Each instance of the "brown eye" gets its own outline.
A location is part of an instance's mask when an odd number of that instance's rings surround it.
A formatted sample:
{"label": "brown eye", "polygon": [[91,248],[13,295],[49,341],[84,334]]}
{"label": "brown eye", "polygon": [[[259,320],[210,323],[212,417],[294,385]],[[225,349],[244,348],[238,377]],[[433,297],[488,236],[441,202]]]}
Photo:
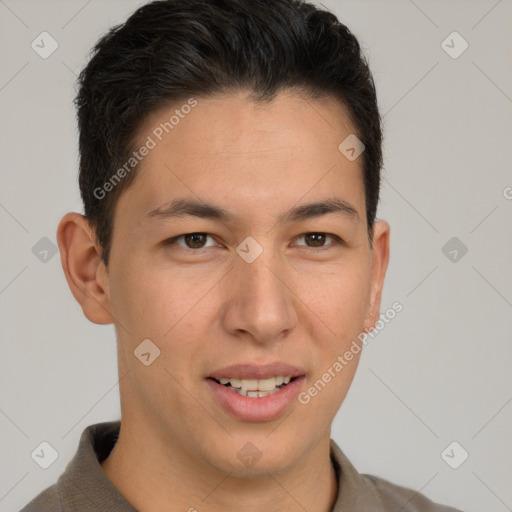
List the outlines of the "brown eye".
{"label": "brown eye", "polygon": [[310,246],[316,247],[320,247],[324,245],[326,237],[326,235],[322,233],[309,233],[304,235],[305,239],[307,243],[310,243]]}
{"label": "brown eye", "polygon": [[[188,233],[183,235],[177,236],[166,241],[163,245],[170,246],[175,245],[185,249],[190,249],[194,250],[207,248],[216,245],[211,236],[207,233]],[[214,242],[207,245],[208,237]]]}
{"label": "brown eye", "polygon": [[184,239],[186,244],[188,248],[196,249],[203,248],[205,242],[207,237],[207,234],[203,233],[192,233],[190,234],[184,235]]}
{"label": "brown eye", "polygon": [[[307,233],[300,236],[295,240],[300,240],[302,239],[307,243],[303,244],[297,244],[300,246],[304,246],[314,248],[328,248],[333,245],[341,244],[342,240],[338,236],[325,233],[317,232]],[[328,238],[332,239],[334,241],[329,244],[325,244]]]}

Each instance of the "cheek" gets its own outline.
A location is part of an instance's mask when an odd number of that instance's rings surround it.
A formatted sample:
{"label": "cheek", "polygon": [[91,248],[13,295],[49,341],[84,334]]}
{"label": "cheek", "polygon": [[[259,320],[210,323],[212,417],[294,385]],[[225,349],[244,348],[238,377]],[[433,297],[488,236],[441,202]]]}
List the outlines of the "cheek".
{"label": "cheek", "polygon": [[[133,330],[148,329],[155,335],[161,336],[184,314],[182,310],[186,308],[188,294],[184,294],[183,286],[179,279],[171,270],[157,269],[154,264],[133,258],[116,261],[116,272],[111,275],[111,294],[112,310],[118,321],[131,326]],[[141,331],[137,334],[148,334]]]}
{"label": "cheek", "polygon": [[369,299],[370,281],[370,274],[368,269],[361,264],[353,263],[343,267],[341,271],[325,281],[324,286],[325,291],[322,296],[326,304],[323,308],[325,323],[330,327],[331,335],[319,351],[321,355],[313,371],[314,381],[318,383],[316,388],[320,388],[322,397],[318,401],[317,406],[323,410],[323,414],[334,416],[343,401],[352,382],[358,365],[362,349],[358,336],[363,331],[366,312]]}
{"label": "cheek", "polygon": [[352,336],[356,336],[362,330],[369,300],[370,282],[370,272],[361,264],[347,262],[339,265],[335,269],[317,273],[315,278],[305,280],[301,279],[296,286],[297,294],[310,309],[310,315],[316,316],[330,333],[334,346],[340,346]]}
{"label": "cheek", "polygon": [[170,368],[178,368],[177,361],[187,361],[193,357],[194,340],[203,339],[215,316],[215,306],[222,298],[216,297],[215,278],[212,274],[208,276],[178,271],[172,268],[159,268],[150,264],[133,264],[128,263],[112,278],[111,287],[112,292],[111,296],[112,310],[118,324],[122,325],[118,332],[123,336],[128,351],[132,351],[144,339],[151,339],[161,351],[160,363]]}

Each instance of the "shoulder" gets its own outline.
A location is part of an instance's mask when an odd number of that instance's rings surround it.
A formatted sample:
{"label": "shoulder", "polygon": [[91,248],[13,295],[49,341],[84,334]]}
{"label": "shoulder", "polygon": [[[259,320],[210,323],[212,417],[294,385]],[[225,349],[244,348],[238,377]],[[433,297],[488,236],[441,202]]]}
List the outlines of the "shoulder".
{"label": "shoulder", "polygon": [[383,510],[396,510],[402,510],[405,512],[461,512],[460,510],[433,502],[419,492],[390,482],[384,479],[371,475],[363,474],[362,477],[373,487],[382,503]]}
{"label": "shoulder", "polygon": [[332,512],[341,512],[345,511],[356,512],[460,512],[462,511],[433,502],[418,491],[395,484],[385,479],[372,475],[359,473],[336,443],[331,438],[331,457],[338,479],[338,497]]}
{"label": "shoulder", "polygon": [[64,512],[92,510],[99,510],[95,502],[106,503],[105,510],[114,510],[116,504],[125,506],[116,510],[131,510],[121,496],[102,472],[100,463],[108,454],[114,445],[119,434],[120,421],[114,421],[90,425],[83,430],[80,438],[79,445],[75,454],[55,483],[42,491],[31,500],[20,512]]}
{"label": "shoulder", "polygon": [[57,488],[57,484],[53,484],[53,485],[42,491],[27,504],[20,512],[57,512],[62,511],[62,508],[58,494]]}

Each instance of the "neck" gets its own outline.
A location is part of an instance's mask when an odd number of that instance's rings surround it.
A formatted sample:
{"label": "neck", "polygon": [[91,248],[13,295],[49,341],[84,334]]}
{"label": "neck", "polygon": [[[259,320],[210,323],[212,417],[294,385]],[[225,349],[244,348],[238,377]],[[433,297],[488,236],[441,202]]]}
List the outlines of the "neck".
{"label": "neck", "polygon": [[293,511],[330,512],[338,495],[338,482],[330,459],[329,448],[330,431],[326,433],[311,451],[292,468],[281,473],[268,473],[257,478],[246,478],[220,472],[193,458],[177,446],[158,443],[161,438],[157,435],[148,443],[148,430],[137,431],[137,424],[123,421],[119,438],[109,457],[101,463],[102,471],[129,503],[140,512],[152,512],[197,511],[202,512],[239,511],[258,512],[263,509],[269,512],[288,510]]}

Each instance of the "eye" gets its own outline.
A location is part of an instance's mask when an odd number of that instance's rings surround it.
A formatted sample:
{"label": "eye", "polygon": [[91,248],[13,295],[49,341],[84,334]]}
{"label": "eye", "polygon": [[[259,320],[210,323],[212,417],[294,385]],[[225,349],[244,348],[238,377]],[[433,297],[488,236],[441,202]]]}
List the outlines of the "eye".
{"label": "eye", "polygon": [[[306,242],[306,246],[314,248],[325,249],[333,245],[341,245],[343,242],[341,238],[335,235],[325,233],[317,232],[310,233],[306,233],[297,238],[296,240],[304,239]],[[325,246],[325,243],[328,238],[334,239],[334,243],[329,244]],[[303,245],[302,243],[297,245]]]}
{"label": "eye", "polygon": [[[187,249],[197,250],[198,249],[203,249],[210,246],[204,244],[206,243],[207,237],[212,237],[207,233],[189,233],[174,237],[164,242],[165,245],[178,245]],[[184,243],[179,243],[182,239]],[[214,246],[217,244],[213,243],[212,245]]]}
{"label": "eye", "polygon": [[[217,245],[209,233],[195,232],[181,235],[169,239],[164,242],[164,246],[173,245],[177,245],[186,249],[196,251]],[[310,233],[306,233],[295,239],[295,243],[299,240],[304,240],[305,244],[298,243],[297,245],[320,250],[329,248],[330,246],[343,244],[343,240],[338,236],[331,234],[319,232],[312,232]],[[212,238],[212,243],[208,246],[207,241],[208,237]],[[325,244],[329,239],[334,240],[329,244]]]}

